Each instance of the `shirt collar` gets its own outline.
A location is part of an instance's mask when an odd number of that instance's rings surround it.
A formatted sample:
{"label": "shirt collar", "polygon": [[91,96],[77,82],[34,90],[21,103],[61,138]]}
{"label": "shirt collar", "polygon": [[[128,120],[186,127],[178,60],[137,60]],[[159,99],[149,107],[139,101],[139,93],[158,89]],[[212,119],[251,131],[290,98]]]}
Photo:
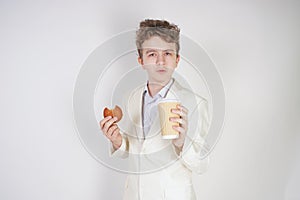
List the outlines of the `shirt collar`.
{"label": "shirt collar", "polygon": [[[172,84],[174,80],[172,77],[169,82],[168,81],[167,85],[164,86],[155,96],[159,95],[161,97],[165,97],[165,96]],[[148,84],[148,80],[147,83],[144,88],[144,92],[148,93],[149,97],[150,95],[149,96]]]}

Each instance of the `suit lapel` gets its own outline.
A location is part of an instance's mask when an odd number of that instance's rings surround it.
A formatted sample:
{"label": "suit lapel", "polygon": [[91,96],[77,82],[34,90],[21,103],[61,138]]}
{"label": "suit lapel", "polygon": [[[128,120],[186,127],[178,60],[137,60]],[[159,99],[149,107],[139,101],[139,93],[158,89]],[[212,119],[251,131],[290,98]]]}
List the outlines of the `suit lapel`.
{"label": "suit lapel", "polygon": [[129,98],[128,105],[129,109],[129,120],[131,120],[136,131],[136,135],[133,136],[136,137],[140,140],[143,139],[143,131],[142,112],[143,98],[144,86],[141,86],[132,92],[132,93]]}

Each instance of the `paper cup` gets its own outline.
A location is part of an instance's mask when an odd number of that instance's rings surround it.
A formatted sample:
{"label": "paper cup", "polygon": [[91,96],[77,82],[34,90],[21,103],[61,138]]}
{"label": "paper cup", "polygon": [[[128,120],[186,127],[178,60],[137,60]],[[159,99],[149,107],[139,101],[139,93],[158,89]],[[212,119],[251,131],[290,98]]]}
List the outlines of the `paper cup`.
{"label": "paper cup", "polygon": [[158,104],[158,108],[160,120],[161,130],[161,134],[163,139],[174,139],[179,137],[179,135],[178,131],[174,130],[172,126],[177,125],[175,126],[179,126],[179,123],[169,121],[169,118],[172,117],[179,117],[179,115],[171,112],[171,109],[176,109],[177,107],[180,103],[181,102],[175,99],[164,99],[166,100],[161,100]]}

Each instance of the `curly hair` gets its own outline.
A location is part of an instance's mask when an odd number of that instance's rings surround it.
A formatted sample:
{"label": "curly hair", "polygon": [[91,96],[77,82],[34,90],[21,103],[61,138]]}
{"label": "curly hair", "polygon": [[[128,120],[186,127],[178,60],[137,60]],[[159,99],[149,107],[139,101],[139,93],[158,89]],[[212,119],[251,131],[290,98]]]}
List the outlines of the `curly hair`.
{"label": "curly hair", "polygon": [[144,41],[149,39],[154,36],[157,36],[169,43],[175,43],[176,47],[176,51],[177,57],[179,54],[180,45],[179,42],[179,36],[180,30],[177,25],[169,23],[168,21],[164,20],[145,19],[145,20],[140,22],[139,27],[139,28],[136,32],[136,44],[139,56],[140,57],[142,58],[142,45]]}

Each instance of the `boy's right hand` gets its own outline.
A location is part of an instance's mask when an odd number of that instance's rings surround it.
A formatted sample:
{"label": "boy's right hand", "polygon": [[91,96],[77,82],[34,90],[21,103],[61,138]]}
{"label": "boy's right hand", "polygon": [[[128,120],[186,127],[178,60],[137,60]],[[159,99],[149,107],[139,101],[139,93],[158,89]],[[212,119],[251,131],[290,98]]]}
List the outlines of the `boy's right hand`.
{"label": "boy's right hand", "polygon": [[116,150],[121,146],[122,142],[122,135],[120,134],[120,130],[117,125],[117,124],[113,123],[118,120],[117,119],[116,117],[112,118],[113,117],[110,116],[106,117],[99,122],[100,126],[101,129],[104,135],[111,141],[114,148]]}

